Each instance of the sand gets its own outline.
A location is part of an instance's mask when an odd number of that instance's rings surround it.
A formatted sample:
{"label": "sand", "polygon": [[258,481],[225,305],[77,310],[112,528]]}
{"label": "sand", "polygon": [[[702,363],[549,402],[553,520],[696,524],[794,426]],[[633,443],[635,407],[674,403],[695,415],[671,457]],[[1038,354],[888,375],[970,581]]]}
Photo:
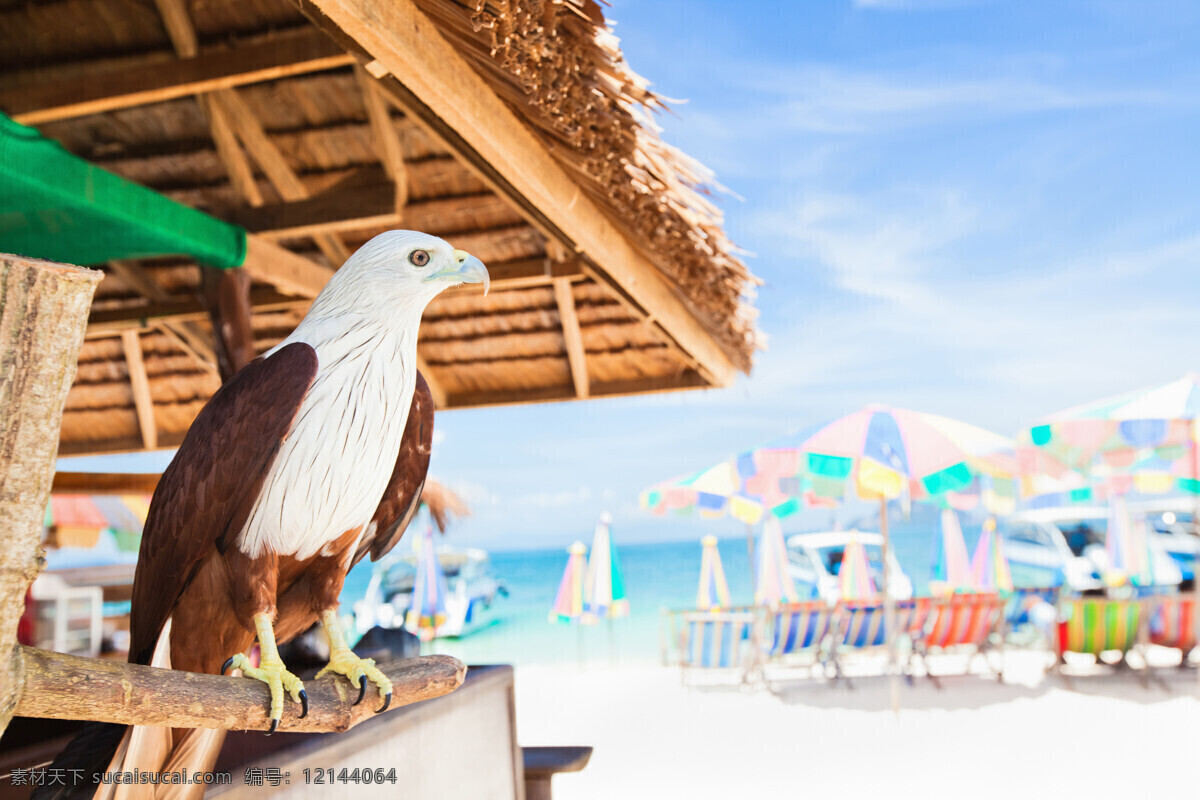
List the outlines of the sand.
{"label": "sand", "polygon": [[[769,689],[731,686],[682,687],[678,669],[652,665],[624,668],[593,666],[525,666],[516,671],[518,736],[524,745],[589,744],[596,749],[586,770],[554,778],[554,800],[612,800],[616,798],[750,798],[777,791],[788,797],[987,798],[1047,797],[1134,798],[1200,795],[1200,685],[1195,670],[1157,669],[1164,685],[1142,686],[1132,674],[1077,664],[1069,689],[1060,678],[1042,673],[1049,653],[1022,652],[1008,655],[1004,684],[980,674],[943,678],[941,691],[924,678],[900,690],[902,709],[897,716],[890,708],[887,678],[856,678],[853,689],[803,677],[803,671]],[[934,671],[962,670],[964,659],[948,656],[933,662]]]}

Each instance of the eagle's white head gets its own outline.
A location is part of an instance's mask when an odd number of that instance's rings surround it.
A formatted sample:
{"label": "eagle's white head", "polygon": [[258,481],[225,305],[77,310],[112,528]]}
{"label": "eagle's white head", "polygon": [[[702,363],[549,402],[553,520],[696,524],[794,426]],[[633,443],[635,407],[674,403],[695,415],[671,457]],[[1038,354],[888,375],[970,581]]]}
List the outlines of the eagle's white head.
{"label": "eagle's white head", "polygon": [[416,231],[395,230],[383,233],[371,239],[352,255],[332,277],[313,303],[309,316],[325,317],[348,313],[393,315],[411,313],[418,319],[428,303],[444,289],[465,283],[483,283],[485,295],[489,286],[489,274],[480,260],[436,237]]}

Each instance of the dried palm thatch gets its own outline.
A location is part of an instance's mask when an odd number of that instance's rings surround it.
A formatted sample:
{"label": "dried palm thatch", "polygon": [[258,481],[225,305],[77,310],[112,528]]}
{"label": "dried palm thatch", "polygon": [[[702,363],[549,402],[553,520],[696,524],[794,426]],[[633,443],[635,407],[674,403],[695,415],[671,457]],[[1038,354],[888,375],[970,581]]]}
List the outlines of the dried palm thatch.
{"label": "dried palm thatch", "polygon": [[[386,0],[426,15],[428,36],[443,36],[498,104],[519,121],[547,164],[559,168],[599,217],[647,263],[636,283],[663,283],[677,313],[651,307],[594,251],[581,255],[544,223],[550,211],[503,183],[472,148],[431,123],[443,109],[420,109],[387,74],[375,79],[361,47],[291,0],[159,0],[145,7],[122,0],[56,0],[46,3],[0,5],[0,110],[27,120],[75,154],[181,202],[244,226],[253,236],[325,275],[369,237],[389,228],[412,227],[438,235],[481,258],[491,268],[493,292],[486,298],[471,290],[447,293],[431,304],[424,317],[418,355],[439,409],[623,395],[727,385],[736,369],[748,370],[758,339],[750,303],[754,281],[722,230],[711,173],[661,140],[649,114],[665,105],[626,64],[595,0]],[[61,455],[161,448],[175,446],[220,382],[216,364],[226,343],[214,331],[207,270],[184,258],[162,257],[106,265],[62,425]],[[252,272],[245,352],[262,353],[286,337],[306,312],[313,291],[302,292],[267,265]],[[278,64],[256,73],[227,66],[277,53]]]}
{"label": "dried palm thatch", "polygon": [[467,504],[456,494],[450,490],[443,484],[434,480],[426,480],[421,496],[421,502],[428,510],[439,532],[444,534],[449,524],[455,519],[460,519],[470,516],[470,510]]}

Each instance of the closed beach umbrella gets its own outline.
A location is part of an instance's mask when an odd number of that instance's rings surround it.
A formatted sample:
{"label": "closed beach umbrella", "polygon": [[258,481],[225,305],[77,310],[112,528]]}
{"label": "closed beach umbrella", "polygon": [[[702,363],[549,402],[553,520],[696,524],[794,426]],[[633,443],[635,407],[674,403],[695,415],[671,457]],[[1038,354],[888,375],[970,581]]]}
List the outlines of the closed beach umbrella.
{"label": "closed beach umbrella", "polygon": [[571,623],[580,621],[583,615],[584,601],[585,555],[588,548],[581,542],[575,542],[568,549],[569,558],[560,583],[554,604],[548,618],[552,622]]}
{"label": "closed beach umbrella", "polygon": [[984,525],[980,540],[977,544],[971,563],[971,583],[978,590],[991,592],[1010,593],[1014,590],[1009,564],[1003,548],[1003,539],[996,533],[996,524],[994,518],[989,518]]}
{"label": "closed beach umbrella", "polygon": [[1109,506],[1108,528],[1105,540],[1105,546],[1108,564],[1104,579],[1110,586],[1119,586],[1129,582],[1139,586],[1149,586],[1154,584],[1154,576],[1144,520],[1132,518],[1124,496],[1117,496],[1112,499]]}
{"label": "closed beach umbrella", "polygon": [[778,519],[768,515],[763,524],[760,547],[758,549],[758,566],[755,585],[755,601],[757,605],[776,607],[784,603],[793,603],[798,601],[798,595],[788,567],[787,552],[781,525]]}
{"label": "closed beach umbrella", "polygon": [[629,608],[617,551],[611,535],[611,516],[605,512],[600,518],[596,526],[588,563],[584,589],[585,621],[592,622],[602,618],[612,619],[628,616]]}
{"label": "closed beach umbrella", "polygon": [[970,588],[972,584],[970,567],[965,542],[957,514],[953,509],[942,509],[941,515],[939,556],[935,564],[931,584],[931,590],[939,588],[945,593],[953,593],[958,590]]}
{"label": "closed beach umbrella", "polygon": [[418,566],[411,605],[406,616],[405,628],[425,642],[436,637],[437,628],[446,621],[445,600],[447,592],[445,577],[436,553],[433,537],[432,525],[426,527],[418,557]]}
{"label": "closed beach umbrella", "polygon": [[730,595],[717,545],[717,537],[709,535],[702,539],[703,550],[700,577],[695,608],[701,610],[718,610],[731,607]]}
{"label": "closed beach umbrella", "polygon": [[53,531],[53,543],[59,546],[91,547],[96,544],[102,531],[109,528],[115,536],[118,548],[128,552],[138,552],[143,527],[149,507],[150,497],[141,495],[81,495],[53,494],[48,504],[44,524]]}
{"label": "closed beach umbrella", "polygon": [[864,546],[857,538],[852,537],[846,545],[838,571],[839,595],[842,600],[870,600],[878,597],[878,591],[870,571],[867,555]]}

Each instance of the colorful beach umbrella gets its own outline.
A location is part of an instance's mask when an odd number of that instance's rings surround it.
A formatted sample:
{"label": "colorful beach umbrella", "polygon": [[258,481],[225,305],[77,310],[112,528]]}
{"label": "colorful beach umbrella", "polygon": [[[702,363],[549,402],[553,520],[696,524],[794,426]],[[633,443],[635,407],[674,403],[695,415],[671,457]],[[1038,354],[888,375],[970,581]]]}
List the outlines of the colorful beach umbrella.
{"label": "colorful beach umbrella", "polygon": [[628,616],[629,608],[617,551],[611,536],[611,516],[604,512],[596,525],[584,585],[584,622],[594,622],[602,618],[612,619]]}
{"label": "colorful beach umbrella", "polygon": [[405,628],[423,641],[428,641],[434,639],[438,628],[446,621],[445,602],[447,591],[445,576],[439,561],[434,543],[432,526],[428,525],[424,533],[418,555],[417,571],[411,605],[406,615]]}
{"label": "colorful beach umbrella", "polygon": [[718,541],[715,536],[709,535],[702,538],[702,561],[696,601],[696,608],[700,610],[718,610],[731,607],[730,594],[718,549]]}
{"label": "colorful beach umbrella", "polygon": [[583,543],[576,541],[568,549],[569,558],[559,586],[554,604],[548,618],[552,622],[571,623],[580,621],[583,615],[584,599],[585,555],[588,549]]}
{"label": "colorful beach umbrella", "polygon": [[957,512],[949,508],[943,508],[940,517],[940,534],[938,540],[938,557],[935,562],[930,587],[935,594],[951,594],[957,591],[972,588],[971,567],[962,531]]}
{"label": "colorful beach umbrella", "polygon": [[1044,418],[1022,435],[1023,447],[1051,453],[1062,462],[1086,476],[1093,490],[1103,490],[1110,495],[1125,494],[1133,490],[1156,493],[1179,491],[1200,494],[1200,454],[1196,451],[1200,437],[1200,374],[1190,373],[1177,380],[1070,408]]}
{"label": "colorful beach umbrella", "polygon": [[86,495],[52,494],[47,506],[44,523],[47,528],[53,529],[57,546],[91,547],[95,545],[102,531],[107,529],[113,532],[119,550],[136,553],[140,546],[140,539],[151,499],[149,495]]}
{"label": "colorful beach umbrella", "polygon": [[844,550],[838,572],[839,595],[842,600],[867,600],[876,599],[879,594],[871,573],[865,547],[856,537],[851,537]]}
{"label": "colorful beach umbrella", "polygon": [[772,607],[777,607],[782,604],[798,602],[799,597],[790,573],[786,547],[781,524],[777,518],[770,516],[763,523],[760,545],[758,549],[758,559],[755,586],[755,601],[757,605]]}
{"label": "colorful beach umbrella", "polygon": [[984,524],[982,532],[971,561],[971,584],[977,591],[1011,593],[1014,587],[1009,563],[1004,552],[1003,538],[997,534],[995,518],[989,518]]}

